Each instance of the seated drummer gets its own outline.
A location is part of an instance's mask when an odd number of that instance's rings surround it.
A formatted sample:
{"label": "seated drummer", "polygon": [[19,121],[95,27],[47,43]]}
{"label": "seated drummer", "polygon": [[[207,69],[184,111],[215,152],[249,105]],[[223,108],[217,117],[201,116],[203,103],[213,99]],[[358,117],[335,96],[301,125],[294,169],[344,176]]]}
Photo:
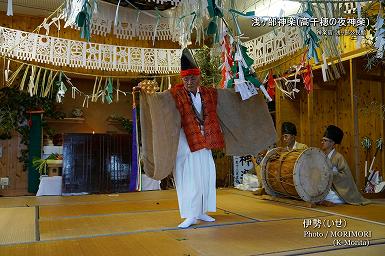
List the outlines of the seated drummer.
{"label": "seated drummer", "polygon": [[333,180],[332,187],[329,193],[325,199],[325,201],[330,202],[336,204],[347,203],[357,205],[364,205],[370,203],[370,201],[362,197],[362,196],[358,190],[355,183],[349,167],[345,159],[335,148],[336,144],[340,144],[342,140],[343,136],[343,131],[338,127],[330,124],[327,128],[321,141],[321,148],[330,160],[332,165],[333,176]]}
{"label": "seated drummer", "polygon": [[297,132],[295,124],[294,124],[290,122],[284,122],[283,124],[282,122],[281,134],[282,132],[283,141],[287,150],[291,151],[294,150],[303,150],[308,148],[307,145],[297,142],[296,139]]}

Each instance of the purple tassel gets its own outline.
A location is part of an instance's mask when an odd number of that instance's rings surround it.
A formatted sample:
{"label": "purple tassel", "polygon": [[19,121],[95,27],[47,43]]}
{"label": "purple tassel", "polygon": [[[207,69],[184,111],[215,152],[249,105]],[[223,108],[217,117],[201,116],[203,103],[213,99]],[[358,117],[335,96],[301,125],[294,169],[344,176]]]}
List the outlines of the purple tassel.
{"label": "purple tassel", "polygon": [[138,174],[139,170],[138,165],[138,155],[137,134],[137,124],[136,126],[137,120],[136,112],[136,108],[135,106],[132,110],[132,122],[133,126],[132,131],[132,156],[131,175],[130,180],[129,191],[132,192],[137,191],[138,181]]}

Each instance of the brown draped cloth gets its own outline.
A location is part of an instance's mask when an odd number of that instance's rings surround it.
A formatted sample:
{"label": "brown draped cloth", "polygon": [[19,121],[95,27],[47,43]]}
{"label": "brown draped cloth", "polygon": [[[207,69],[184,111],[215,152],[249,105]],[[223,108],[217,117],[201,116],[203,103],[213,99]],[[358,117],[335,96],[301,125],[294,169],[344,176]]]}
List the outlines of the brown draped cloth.
{"label": "brown draped cloth", "polygon": [[357,205],[364,205],[372,203],[370,200],[364,198],[358,190],[353,178],[352,174],[347,162],[343,156],[338,152],[334,151],[331,157],[331,164],[337,168],[338,172],[333,173],[333,180],[332,187],[342,199],[346,202],[350,204]]}
{"label": "brown draped cloth", "polygon": [[[140,114],[141,128],[142,150],[142,157],[145,173],[150,177],[157,180],[162,180],[175,170],[177,151],[181,126],[181,119],[173,98],[169,90],[161,93],[149,94],[142,92],[140,98]],[[277,137],[273,122],[266,103],[261,94],[252,97],[246,101],[242,101],[239,94],[229,89],[218,89],[218,94],[217,113],[225,139],[225,153],[228,155],[255,155],[262,150],[275,143]]]}

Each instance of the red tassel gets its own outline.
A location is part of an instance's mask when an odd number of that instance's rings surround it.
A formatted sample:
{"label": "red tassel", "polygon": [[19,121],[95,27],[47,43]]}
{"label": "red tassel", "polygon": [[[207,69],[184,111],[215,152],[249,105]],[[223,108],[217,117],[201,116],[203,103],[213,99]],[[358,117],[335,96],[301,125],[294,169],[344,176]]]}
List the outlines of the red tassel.
{"label": "red tassel", "polygon": [[28,121],[28,125],[31,129],[33,123],[32,120],[32,114],[30,114],[30,117]]}
{"label": "red tassel", "polygon": [[268,86],[267,91],[271,98],[272,96],[272,99],[275,95],[275,81],[273,77],[272,71],[270,69],[268,77]]}
{"label": "red tassel", "polygon": [[305,89],[309,92],[313,90],[312,76],[312,72],[311,65],[307,63],[306,70],[303,74],[303,78],[304,84]]}
{"label": "red tassel", "polygon": [[227,74],[231,77],[228,79],[231,79],[232,75],[231,70],[226,70],[226,67],[225,62],[227,62],[228,66],[231,67],[232,67],[233,63],[232,55],[232,51],[230,43],[230,38],[227,34],[226,36],[225,34],[224,39],[221,44],[224,45],[224,49],[221,54],[221,57],[223,64],[221,72],[222,78],[220,85],[221,85],[221,88],[225,88],[227,86],[226,82],[226,73],[229,72],[229,74]]}

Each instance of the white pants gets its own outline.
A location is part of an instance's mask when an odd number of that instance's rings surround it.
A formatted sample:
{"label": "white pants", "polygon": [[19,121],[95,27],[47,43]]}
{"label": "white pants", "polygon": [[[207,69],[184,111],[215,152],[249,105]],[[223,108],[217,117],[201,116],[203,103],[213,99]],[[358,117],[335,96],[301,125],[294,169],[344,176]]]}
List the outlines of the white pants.
{"label": "white pants", "polygon": [[324,200],[331,202],[335,204],[343,204],[346,202],[332,189],[331,188],[328,194]]}
{"label": "white pants", "polygon": [[182,127],[180,134],[176,163],[176,170],[174,174],[177,192],[179,207],[181,218],[191,218],[196,217],[207,212],[216,212],[216,179],[215,166],[211,151],[207,149],[203,149],[195,152],[191,152],[184,132]]}

